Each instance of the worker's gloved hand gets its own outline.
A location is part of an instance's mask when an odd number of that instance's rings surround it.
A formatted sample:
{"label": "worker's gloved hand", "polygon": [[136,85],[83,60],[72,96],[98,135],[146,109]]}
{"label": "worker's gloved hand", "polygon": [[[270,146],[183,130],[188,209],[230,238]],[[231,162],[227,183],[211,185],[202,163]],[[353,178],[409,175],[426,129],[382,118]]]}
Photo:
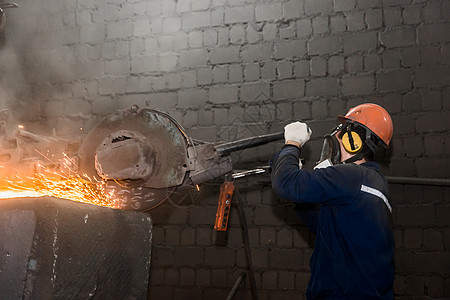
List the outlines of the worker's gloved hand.
{"label": "worker's gloved hand", "polygon": [[300,146],[302,146],[309,140],[312,133],[312,131],[306,123],[300,122],[296,121],[298,122],[291,123],[285,126],[284,129],[284,133],[285,141],[293,141],[300,144]]}

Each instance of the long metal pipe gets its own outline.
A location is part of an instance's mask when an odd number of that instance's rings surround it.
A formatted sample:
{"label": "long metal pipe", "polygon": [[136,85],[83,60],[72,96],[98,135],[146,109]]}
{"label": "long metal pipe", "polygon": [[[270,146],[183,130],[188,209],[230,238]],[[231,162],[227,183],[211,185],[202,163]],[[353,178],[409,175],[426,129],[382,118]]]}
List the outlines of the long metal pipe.
{"label": "long metal pipe", "polygon": [[387,176],[386,176],[386,180],[390,183],[399,184],[404,184],[421,185],[442,186],[450,186],[450,179],[428,178],[405,177]]}

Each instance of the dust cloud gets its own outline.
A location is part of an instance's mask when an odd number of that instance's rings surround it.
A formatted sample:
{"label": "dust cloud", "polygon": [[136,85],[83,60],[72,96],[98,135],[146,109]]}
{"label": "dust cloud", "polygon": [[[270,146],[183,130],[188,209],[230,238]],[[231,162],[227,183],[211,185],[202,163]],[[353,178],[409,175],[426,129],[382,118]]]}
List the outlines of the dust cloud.
{"label": "dust cloud", "polygon": [[28,121],[33,122],[39,121],[45,124],[48,114],[47,110],[52,108],[48,104],[60,100],[61,94],[70,93],[68,90],[70,85],[63,83],[70,81],[73,73],[70,62],[67,58],[67,48],[63,44],[63,34],[58,30],[62,29],[64,15],[63,10],[65,1],[35,1],[25,0],[15,2],[20,6],[16,8],[5,9],[6,23],[4,31],[0,33],[0,109],[9,109],[9,123]]}

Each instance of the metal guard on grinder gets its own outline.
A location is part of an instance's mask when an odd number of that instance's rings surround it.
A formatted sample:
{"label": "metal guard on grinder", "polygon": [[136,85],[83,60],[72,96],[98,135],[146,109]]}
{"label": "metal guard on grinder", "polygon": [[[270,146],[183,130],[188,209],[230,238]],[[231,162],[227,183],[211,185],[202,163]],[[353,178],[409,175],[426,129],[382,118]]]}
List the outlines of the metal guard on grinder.
{"label": "metal guard on grinder", "polygon": [[169,116],[156,110],[133,108],[129,110],[118,112],[105,118],[90,131],[83,141],[77,153],[79,160],[79,172],[85,174],[94,181],[101,180],[106,181],[106,191],[114,193],[120,208],[126,210],[136,210],[143,211],[152,209],[166,200],[185,180],[187,171],[187,153],[188,141],[181,127]]}
{"label": "metal guard on grinder", "polygon": [[151,109],[141,109],[136,111],[130,110],[119,112],[103,119],[99,124],[92,129],[83,141],[78,152],[80,171],[86,173],[89,177],[116,180],[140,180],[139,185],[151,188],[164,188],[177,186],[183,183],[187,170],[187,139],[177,124],[165,114]]}

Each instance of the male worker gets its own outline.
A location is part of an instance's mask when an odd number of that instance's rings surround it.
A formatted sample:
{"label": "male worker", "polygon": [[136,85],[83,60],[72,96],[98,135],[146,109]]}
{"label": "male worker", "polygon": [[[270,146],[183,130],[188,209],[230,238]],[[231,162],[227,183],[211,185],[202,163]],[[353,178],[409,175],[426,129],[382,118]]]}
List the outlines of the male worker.
{"label": "male worker", "polygon": [[391,207],[388,201],[388,185],[377,163],[372,161],[378,147],[389,145],[393,131],[392,121],[388,113],[380,106],[373,104],[362,104],[349,110],[345,116],[338,116],[340,124],[332,134],[326,137],[322,154],[322,163],[313,170],[303,170],[299,164],[300,148],[310,139],[311,131],[305,123],[297,122],[285,126],[285,135],[286,145],[271,158],[272,174],[272,188],[282,198],[297,203],[298,214],[309,228],[316,236],[314,250],[310,261],[311,277],[306,294],[308,300],[324,299],[328,300],[347,299],[393,299],[393,262],[394,242],[391,225]]}

